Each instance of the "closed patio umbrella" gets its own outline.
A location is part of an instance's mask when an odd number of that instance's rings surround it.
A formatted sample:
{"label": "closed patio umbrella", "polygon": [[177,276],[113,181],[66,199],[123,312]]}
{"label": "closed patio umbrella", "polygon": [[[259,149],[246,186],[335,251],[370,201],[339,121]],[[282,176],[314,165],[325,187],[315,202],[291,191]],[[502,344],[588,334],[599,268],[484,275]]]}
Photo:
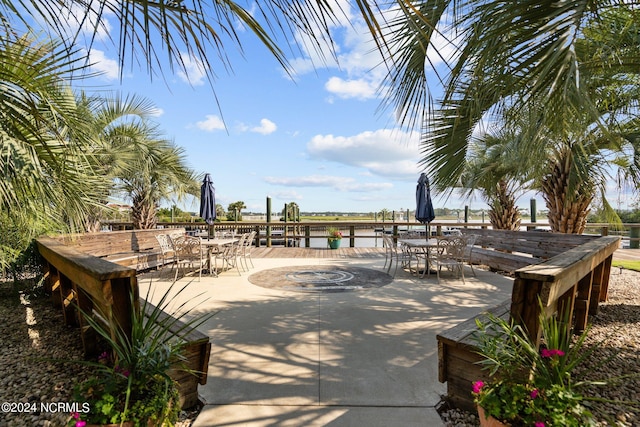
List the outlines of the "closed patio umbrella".
{"label": "closed patio umbrella", "polygon": [[216,213],[215,190],[214,186],[209,173],[206,173],[201,188],[200,215],[205,221],[205,222],[211,226],[214,222],[216,218]]}
{"label": "closed patio umbrella", "polygon": [[[425,173],[421,173],[416,190],[416,209],[415,216],[417,221],[424,224],[428,224],[435,219],[435,214],[431,198],[429,181]],[[427,234],[427,238],[429,237],[428,229],[426,227]]]}

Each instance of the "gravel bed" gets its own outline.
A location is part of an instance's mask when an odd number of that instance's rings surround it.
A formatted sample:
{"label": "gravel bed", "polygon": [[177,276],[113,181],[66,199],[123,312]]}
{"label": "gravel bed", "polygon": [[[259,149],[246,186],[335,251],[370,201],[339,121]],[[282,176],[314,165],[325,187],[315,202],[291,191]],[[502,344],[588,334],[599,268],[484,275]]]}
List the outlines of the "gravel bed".
{"label": "gravel bed", "polygon": [[[574,371],[574,380],[596,381],[624,376],[631,376],[618,381],[609,381],[603,386],[589,386],[581,389],[582,395],[606,400],[614,403],[587,402],[597,421],[597,426],[616,426],[623,427],[640,426],[640,349],[640,273],[616,268],[612,268],[609,285],[608,302],[600,304],[600,310],[597,316],[591,318],[592,325],[585,344],[585,352],[593,351],[582,365]],[[442,421],[449,427],[453,426],[457,427],[478,426],[479,422],[476,415],[456,410],[441,412]],[[636,405],[625,404],[625,400]]]}
{"label": "gravel bed", "polygon": [[[0,415],[0,427],[59,427],[66,426],[70,416],[67,406],[72,403],[72,390],[74,385],[86,379],[90,374],[90,368],[76,363],[66,363],[58,361],[82,360],[82,342],[77,329],[65,326],[61,311],[53,308],[50,298],[35,292],[23,291],[17,294],[10,283],[0,283],[0,401],[3,405]],[[189,427],[200,410],[182,411],[177,427]],[[6,410],[4,402],[14,404]]]}

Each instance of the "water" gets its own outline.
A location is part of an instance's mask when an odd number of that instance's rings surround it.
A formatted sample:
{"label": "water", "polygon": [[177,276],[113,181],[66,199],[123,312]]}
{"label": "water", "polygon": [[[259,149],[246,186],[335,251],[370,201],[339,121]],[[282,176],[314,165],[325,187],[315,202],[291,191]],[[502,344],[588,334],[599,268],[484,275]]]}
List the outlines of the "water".
{"label": "water", "polygon": [[[383,241],[381,232],[377,232],[373,229],[359,229],[355,230],[355,235],[356,237],[354,243],[356,248],[360,248],[383,247]],[[318,232],[311,232],[310,244],[309,248],[324,248],[328,247],[326,233],[320,231]],[[350,243],[350,239],[346,237],[341,240],[341,247],[349,247]],[[305,239],[300,239],[300,247],[305,247]],[[342,230],[345,236],[348,234],[348,230]],[[375,237],[358,237],[361,236],[373,236],[378,235]],[[391,227],[389,227],[387,232],[391,232]],[[424,232],[424,227],[421,228]]]}

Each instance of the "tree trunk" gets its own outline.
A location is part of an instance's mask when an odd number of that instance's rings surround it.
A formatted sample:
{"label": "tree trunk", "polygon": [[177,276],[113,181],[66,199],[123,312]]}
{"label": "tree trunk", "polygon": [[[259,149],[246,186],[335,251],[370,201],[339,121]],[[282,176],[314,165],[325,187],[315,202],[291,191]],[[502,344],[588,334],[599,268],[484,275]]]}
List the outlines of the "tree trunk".
{"label": "tree trunk", "polygon": [[571,161],[567,154],[555,163],[552,170],[542,181],[542,192],[548,211],[548,220],[552,231],[564,233],[581,234],[585,228],[590,204],[593,198],[593,192],[590,183],[582,181],[570,187],[570,181]]}
{"label": "tree trunk", "polygon": [[152,229],[156,228],[157,222],[157,207],[155,201],[149,199],[149,198],[142,195],[138,195],[133,198],[132,215],[132,221],[134,229]]}
{"label": "tree trunk", "polygon": [[516,200],[514,194],[509,191],[507,182],[501,179],[497,186],[497,190],[496,195],[491,198],[489,202],[490,209],[488,213],[490,222],[494,229],[511,230],[519,230],[521,222],[520,214],[516,205]]}

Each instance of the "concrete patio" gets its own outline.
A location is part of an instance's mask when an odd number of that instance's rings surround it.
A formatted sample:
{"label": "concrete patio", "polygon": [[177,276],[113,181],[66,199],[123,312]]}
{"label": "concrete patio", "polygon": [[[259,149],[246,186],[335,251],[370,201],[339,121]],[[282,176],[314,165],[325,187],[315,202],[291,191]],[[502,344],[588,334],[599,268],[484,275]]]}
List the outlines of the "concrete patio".
{"label": "concrete patio", "polygon": [[[236,271],[222,273],[220,277],[182,278],[178,283],[190,285],[180,298],[197,304],[196,313],[214,313],[213,317],[199,329],[210,337],[212,345],[207,384],[198,390],[205,405],[193,427],[226,426],[364,426],[373,427],[442,425],[435,407],[447,388],[437,380],[438,360],[436,334],[510,297],[512,279],[477,269],[477,277],[471,276],[468,267],[466,283],[447,275],[439,285],[435,277],[420,278],[399,270],[394,280],[386,286],[345,292],[306,293],[263,288],[249,282],[248,277],[255,272],[278,267],[327,265],[363,267],[383,271],[384,258],[380,255],[355,258],[254,258],[255,267],[239,276]],[[159,278],[140,278],[141,296],[152,285],[155,300],[170,286],[170,280]]]}

